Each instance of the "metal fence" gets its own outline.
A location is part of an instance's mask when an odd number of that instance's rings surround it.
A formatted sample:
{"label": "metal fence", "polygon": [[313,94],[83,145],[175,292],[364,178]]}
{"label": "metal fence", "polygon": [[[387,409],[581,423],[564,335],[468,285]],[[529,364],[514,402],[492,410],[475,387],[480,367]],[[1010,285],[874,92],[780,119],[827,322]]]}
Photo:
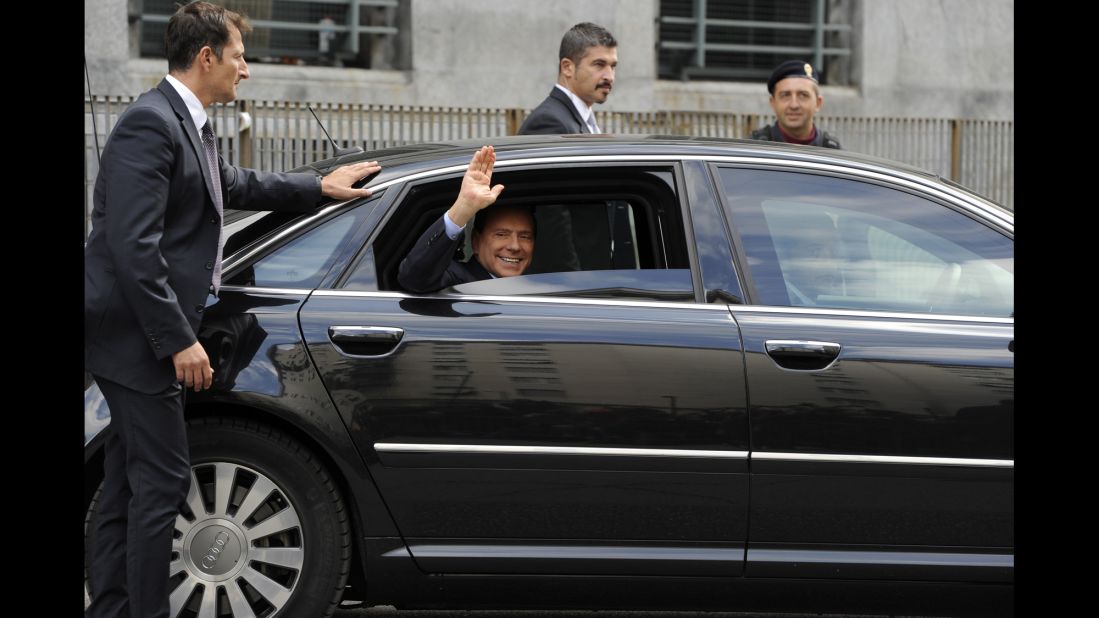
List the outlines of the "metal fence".
{"label": "metal fence", "polygon": [[[248,38],[249,62],[341,66],[381,69],[407,69],[407,54],[398,53],[396,39],[407,40],[410,9],[409,0],[235,0],[232,9],[247,14],[253,30]],[[165,34],[168,22],[176,10],[177,0],[143,0],[137,10],[131,11],[130,20],[136,24],[141,53],[144,57],[163,58]]]}
{"label": "metal fence", "polygon": [[[908,163],[954,180],[1013,209],[1014,151],[1014,121],[900,118],[864,118],[817,116],[817,124],[840,140],[844,149]],[[491,138],[515,134],[529,111],[524,109],[370,105],[316,103],[312,107],[340,146],[358,145],[367,151],[412,143]],[[283,171],[332,155],[329,142],[303,102],[241,101],[226,106],[216,105],[210,110],[219,140],[219,150],[230,163],[270,171]],[[683,135],[726,138],[746,138],[753,129],[774,121],[767,115],[678,111],[642,112],[599,111],[596,118],[601,128],[608,133]],[[86,95],[84,140],[85,238],[89,231],[93,187],[98,167],[95,134],[101,149],[120,114],[133,101],[134,97],[98,96],[94,99],[95,125],[93,134],[92,101]]]}
{"label": "metal fence", "polygon": [[767,80],[776,65],[791,57],[810,59],[818,74],[823,72],[829,85],[846,85],[849,68],[852,10],[828,5],[825,0],[788,0],[784,2],[749,0],[724,0],[716,2],[705,0],[661,0],[657,47],[660,79]]}

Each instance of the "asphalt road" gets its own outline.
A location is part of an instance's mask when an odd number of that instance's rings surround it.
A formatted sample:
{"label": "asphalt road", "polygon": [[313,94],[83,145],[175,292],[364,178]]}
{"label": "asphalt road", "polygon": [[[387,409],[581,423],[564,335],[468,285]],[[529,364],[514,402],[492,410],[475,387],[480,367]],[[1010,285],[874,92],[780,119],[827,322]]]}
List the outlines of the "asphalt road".
{"label": "asphalt road", "polygon": [[[333,618],[856,618],[856,615],[838,614],[711,612],[692,611],[684,612],[652,611],[605,611],[583,610],[554,611],[534,610],[397,610],[391,606],[377,606],[373,607],[346,608],[339,609],[333,614]],[[890,617],[878,615],[858,615],[857,618],[921,618],[896,616]],[[88,605],[88,597],[85,589],[85,610]]]}
{"label": "asphalt road", "polygon": [[[720,612],[687,611],[683,612],[665,611],[606,611],[584,610],[551,611],[545,610],[397,610],[391,606],[376,606],[374,607],[351,607],[339,609],[333,613],[333,618],[922,618],[914,617],[871,615],[784,613]],[[89,599],[85,588],[85,610],[88,606]]]}

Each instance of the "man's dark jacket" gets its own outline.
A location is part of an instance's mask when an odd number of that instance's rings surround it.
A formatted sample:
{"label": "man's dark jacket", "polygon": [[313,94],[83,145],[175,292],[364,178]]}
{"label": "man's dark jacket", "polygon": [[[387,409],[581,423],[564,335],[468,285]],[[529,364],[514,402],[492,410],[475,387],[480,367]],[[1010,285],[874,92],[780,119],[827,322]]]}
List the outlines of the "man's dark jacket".
{"label": "man's dark jacket", "polygon": [[583,120],[570,98],[554,85],[549,95],[525,120],[517,133],[521,135],[538,134],[564,134],[589,133],[590,130]]}
{"label": "man's dark jacket", "polygon": [[417,293],[428,293],[459,284],[489,279],[492,275],[474,258],[465,263],[454,260],[455,249],[464,242],[464,230],[453,241],[446,233],[445,223],[441,215],[438,220],[423,233],[409,253],[399,266],[398,273],[398,281],[402,287],[409,291]]}
{"label": "man's dark jacket", "polygon": [[[213,202],[213,186],[201,140],[187,107],[173,86],[165,79],[155,88],[141,95],[119,119],[104,149],[94,192],[93,229],[85,246],[85,370],[140,392],[155,393],[165,390],[177,381],[171,355],[194,344],[210,287],[222,221]],[[311,211],[321,197],[319,178],[310,174],[271,174],[230,166],[219,158],[225,209]]]}
{"label": "man's dark jacket", "polygon": [[[777,123],[773,125],[768,125],[751,133],[751,139],[758,140],[778,142],[786,142]],[[817,127],[816,132],[816,138],[808,145],[837,149],[841,149],[840,142],[826,132]]]}

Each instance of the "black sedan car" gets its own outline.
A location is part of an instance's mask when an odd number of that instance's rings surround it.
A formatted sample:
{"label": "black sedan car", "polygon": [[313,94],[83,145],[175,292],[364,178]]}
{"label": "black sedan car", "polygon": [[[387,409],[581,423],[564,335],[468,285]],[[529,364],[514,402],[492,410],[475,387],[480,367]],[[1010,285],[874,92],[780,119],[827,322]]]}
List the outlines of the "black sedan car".
{"label": "black sedan car", "polygon": [[[188,502],[177,522],[170,574],[172,615],[217,618],[323,616],[345,598],[401,607],[561,607],[1011,614],[1014,585],[1013,440],[1013,212],[926,172],[851,153],[757,142],[579,135],[493,139],[498,159],[492,182],[507,186],[499,201],[533,207],[539,222],[532,267],[522,276],[467,283],[426,295],[409,293],[397,281],[398,266],[422,232],[452,204],[476,143],[423,144],[343,157],[298,170],[321,173],[346,162],[377,159],[383,166],[368,199],[329,204],[310,216],[236,212],[230,222],[221,297],[210,297],[200,337],[216,369],[214,389],[186,398],[193,476]],[[109,414],[93,384],[86,392],[85,451],[87,521],[93,523]]]}

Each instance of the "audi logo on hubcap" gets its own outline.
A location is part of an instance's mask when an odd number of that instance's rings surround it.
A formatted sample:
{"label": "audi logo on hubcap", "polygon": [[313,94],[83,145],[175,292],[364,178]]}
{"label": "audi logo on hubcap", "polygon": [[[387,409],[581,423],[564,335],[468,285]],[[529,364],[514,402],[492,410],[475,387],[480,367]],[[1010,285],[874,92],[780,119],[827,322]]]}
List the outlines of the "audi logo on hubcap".
{"label": "audi logo on hubcap", "polygon": [[211,581],[219,581],[235,572],[244,556],[245,545],[241,535],[231,523],[220,520],[216,522],[209,522],[187,540],[187,556],[193,573]]}
{"label": "audi logo on hubcap", "polygon": [[227,532],[222,531],[218,533],[214,539],[213,543],[202,557],[200,565],[203,569],[208,570],[212,569],[215,565],[226,544],[229,540],[230,536]]}

